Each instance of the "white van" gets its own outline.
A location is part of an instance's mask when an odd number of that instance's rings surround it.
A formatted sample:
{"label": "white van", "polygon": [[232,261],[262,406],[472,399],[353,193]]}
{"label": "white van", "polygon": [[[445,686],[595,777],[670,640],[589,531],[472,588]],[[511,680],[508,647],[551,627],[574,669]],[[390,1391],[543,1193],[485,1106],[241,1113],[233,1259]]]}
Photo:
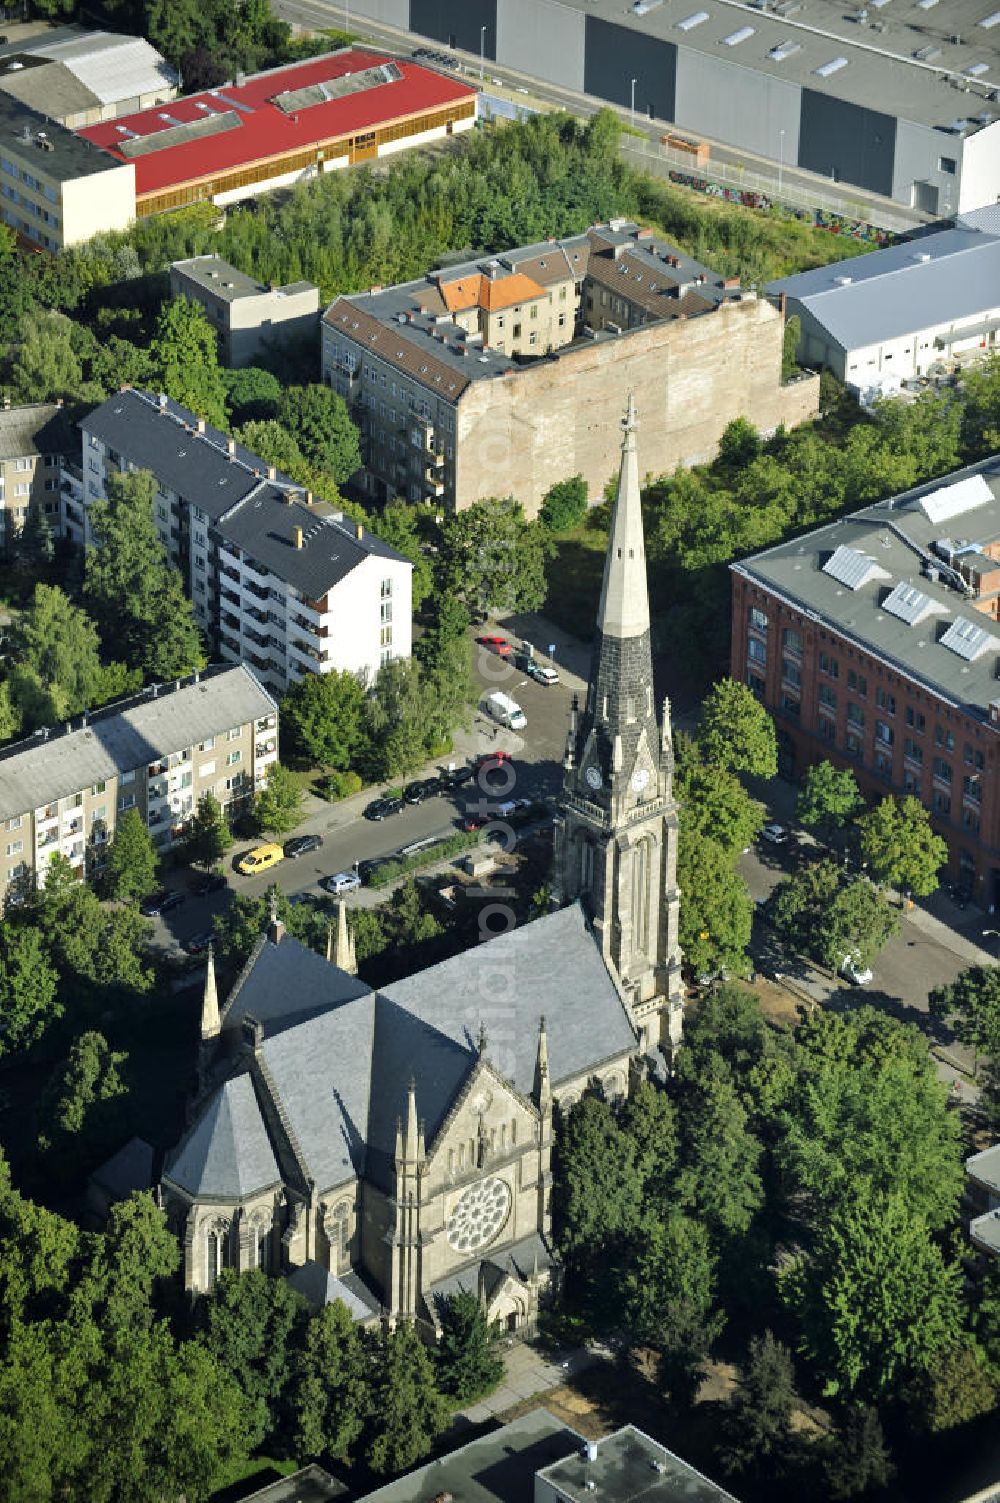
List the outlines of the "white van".
{"label": "white van", "polygon": [[488,714],[502,725],[513,730],[524,730],[527,724],[526,717],[520,706],[510,696],[498,691],[489,695],[483,702],[483,707]]}

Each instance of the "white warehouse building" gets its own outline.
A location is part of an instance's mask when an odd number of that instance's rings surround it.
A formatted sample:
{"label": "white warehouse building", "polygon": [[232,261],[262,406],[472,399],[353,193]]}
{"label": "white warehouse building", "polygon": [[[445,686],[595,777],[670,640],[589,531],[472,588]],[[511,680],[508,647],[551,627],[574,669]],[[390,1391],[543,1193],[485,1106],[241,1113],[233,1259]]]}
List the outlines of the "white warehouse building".
{"label": "white warehouse building", "polygon": [[155,478],[154,517],[162,542],[183,576],[199,622],[215,650],[225,661],[247,663],[267,687],[282,694],[305,674],[349,670],[370,683],[385,661],[411,655],[412,563],[386,543],[169,398],[125,388],[83,418],[82,488],[63,487],[61,532],[80,547],[92,542],[87,512],[93,501],[105,498],[108,475],[127,470],[148,470]]}
{"label": "white warehouse building", "polygon": [[897,386],[899,381],[927,373],[931,366],[958,356],[985,355],[1000,349],[1000,235],[967,224],[772,282],[766,291],[785,300],[786,316],[797,316],[802,326],[797,355],[802,365],[828,367],[841,381],[864,390]]}

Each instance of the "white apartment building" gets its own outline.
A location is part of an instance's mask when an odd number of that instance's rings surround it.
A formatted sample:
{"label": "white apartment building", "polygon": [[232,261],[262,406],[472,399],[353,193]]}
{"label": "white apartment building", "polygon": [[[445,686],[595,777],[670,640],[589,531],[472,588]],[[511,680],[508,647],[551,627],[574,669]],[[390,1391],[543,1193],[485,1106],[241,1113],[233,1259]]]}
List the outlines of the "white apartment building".
{"label": "white apartment building", "polygon": [[0,900],[4,900],[12,883],[43,882],[49,862],[58,853],[67,858],[77,875],[85,879],[99,870],[119,818],[131,808],[139,809],[158,848],[165,851],[180,839],[200,797],[213,792],[224,809],[235,810],[265,783],[269,766],[277,759],[278,711],[275,701],[248,668],[241,666],[211,670],[168,685],[153,685],[138,694],[55,729],[45,729],[0,751]]}
{"label": "white apartment building", "polygon": [[155,517],[160,536],[184,577],[200,623],[221,658],[248,663],[259,678],[280,695],[306,673],[350,670],[370,682],[384,662],[411,654],[412,564],[379,538],[290,481],[265,462],[166,397],[125,389],[83,419],[83,501],[64,491],[62,518],[64,534],[80,545],[91,543],[86,508],[106,495],[107,475],[125,470],[149,470],[156,480]]}

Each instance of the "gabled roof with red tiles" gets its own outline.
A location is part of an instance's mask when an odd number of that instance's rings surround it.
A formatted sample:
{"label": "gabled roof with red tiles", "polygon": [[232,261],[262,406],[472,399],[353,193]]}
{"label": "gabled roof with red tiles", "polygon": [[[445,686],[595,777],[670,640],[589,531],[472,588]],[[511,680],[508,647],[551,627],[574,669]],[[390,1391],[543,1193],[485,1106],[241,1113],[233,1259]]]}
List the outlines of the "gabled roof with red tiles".
{"label": "gabled roof with red tiles", "polygon": [[[238,85],[227,85],[86,128],[75,133],[122,160],[134,160],[137,197],[231,171],[240,167],[475,98],[475,89],[413,63],[353,48],[255,75]],[[276,98],[388,65],[389,73],[400,77],[297,109],[275,103]],[[162,148],[137,146],[137,138],[165,137]],[[185,125],[198,132],[194,139],[183,139]]]}
{"label": "gabled roof with red tiles", "polygon": [[467,275],[458,280],[448,282],[441,278],[438,284],[446,309],[452,313],[478,307],[492,312],[537,299],[545,295],[544,289],[522,272],[505,276],[492,278],[485,275]]}

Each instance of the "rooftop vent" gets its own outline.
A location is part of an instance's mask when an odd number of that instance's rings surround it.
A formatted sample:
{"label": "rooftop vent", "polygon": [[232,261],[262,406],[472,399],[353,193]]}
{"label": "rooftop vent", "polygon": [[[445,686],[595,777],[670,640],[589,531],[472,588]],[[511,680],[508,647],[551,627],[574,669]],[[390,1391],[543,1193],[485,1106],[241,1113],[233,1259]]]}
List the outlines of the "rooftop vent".
{"label": "rooftop vent", "polygon": [[723,45],[730,47],[736,46],[747,40],[755,34],[755,28],[751,26],[744,26],[730,34],[723,39]]}
{"label": "rooftop vent", "polygon": [[842,56],[838,56],[819,66],[813,70],[814,74],[824,79],[828,78],[847,66],[848,64],[848,59]]}
{"label": "rooftop vent", "polygon": [[677,29],[687,32],[708,21],[709,17],[709,13],[704,10],[700,10],[693,13],[687,17],[676,23]]}
{"label": "rooftop vent", "polygon": [[770,60],[777,62],[783,61],[802,49],[798,42],[791,40],[785,40],[769,50],[767,55]]}
{"label": "rooftop vent", "polygon": [[979,474],[932,490],[917,500],[916,505],[934,526],[949,520],[992,500],[992,492],[984,476]]}
{"label": "rooftop vent", "polygon": [[899,582],[882,603],[882,609],[911,626],[918,625],[930,616],[948,613],[948,607],[934,600],[924,592],[907,583]]}
{"label": "rooftop vent", "polygon": [[957,617],[943,634],[939,643],[967,662],[974,662],[986,651],[1000,647],[1000,641],[978,625],[962,617]]}
{"label": "rooftop vent", "polygon": [[823,572],[853,591],[863,587],[874,580],[887,580],[891,577],[888,571],[876,564],[873,559],[857,550],[846,545],[839,545],[831,556],[822,567]]}

